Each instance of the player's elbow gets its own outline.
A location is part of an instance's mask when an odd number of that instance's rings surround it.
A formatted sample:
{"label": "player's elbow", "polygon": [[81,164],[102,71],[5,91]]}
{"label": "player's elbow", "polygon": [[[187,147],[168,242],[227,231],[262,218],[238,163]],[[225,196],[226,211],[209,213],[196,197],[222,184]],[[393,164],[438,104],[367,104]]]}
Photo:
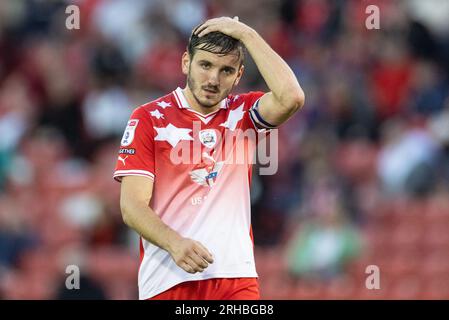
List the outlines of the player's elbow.
{"label": "player's elbow", "polygon": [[284,96],[283,102],[282,104],[289,114],[293,114],[294,113],[303,107],[305,102],[305,96],[304,91],[300,88],[294,88],[290,90],[289,90],[287,95]]}
{"label": "player's elbow", "polygon": [[300,88],[297,89],[293,91],[290,103],[290,107],[293,112],[295,112],[299,110],[304,106],[305,100],[305,96],[304,91]]}

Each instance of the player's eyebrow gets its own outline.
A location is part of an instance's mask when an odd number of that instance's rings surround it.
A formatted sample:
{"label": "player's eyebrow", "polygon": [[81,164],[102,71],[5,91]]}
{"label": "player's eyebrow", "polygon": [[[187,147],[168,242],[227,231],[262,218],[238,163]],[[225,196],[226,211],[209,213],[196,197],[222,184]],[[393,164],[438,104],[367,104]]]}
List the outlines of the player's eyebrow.
{"label": "player's eyebrow", "polygon": [[[220,69],[224,70],[228,70],[232,72],[235,72],[236,70],[236,68],[232,66],[226,65],[225,65]],[[197,63],[202,64],[207,64],[212,66],[215,65],[211,62],[207,60],[202,59],[197,61],[199,62]]]}
{"label": "player's eyebrow", "polygon": [[208,64],[212,65],[212,62],[211,62],[207,60],[202,59],[198,61],[198,63],[203,64]]}

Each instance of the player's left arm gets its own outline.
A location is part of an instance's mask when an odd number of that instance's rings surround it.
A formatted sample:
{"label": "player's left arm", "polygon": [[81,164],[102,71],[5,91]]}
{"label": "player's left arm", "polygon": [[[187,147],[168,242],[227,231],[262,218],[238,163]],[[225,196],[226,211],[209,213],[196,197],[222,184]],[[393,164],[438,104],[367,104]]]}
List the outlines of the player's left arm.
{"label": "player's left arm", "polygon": [[289,118],[304,105],[305,97],[304,93],[294,73],[288,65],[264,40],[255,30],[244,24],[238,21],[238,18],[221,17],[221,18],[210,19],[195,30],[195,33],[202,36],[210,32],[217,31],[221,32],[241,41],[245,46],[252,57],[271,92],[267,93],[261,97],[258,106],[258,112],[264,121],[273,126],[278,126],[284,122]]}

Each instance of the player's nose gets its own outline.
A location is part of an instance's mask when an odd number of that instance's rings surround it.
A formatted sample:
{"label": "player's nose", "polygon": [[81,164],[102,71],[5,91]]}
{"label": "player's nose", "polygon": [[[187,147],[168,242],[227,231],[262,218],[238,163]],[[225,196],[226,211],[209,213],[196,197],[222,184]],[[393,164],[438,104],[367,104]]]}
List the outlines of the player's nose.
{"label": "player's nose", "polygon": [[210,87],[217,86],[218,88],[219,83],[219,79],[218,74],[214,73],[216,72],[212,72],[209,74],[208,81],[208,86],[212,86]]}

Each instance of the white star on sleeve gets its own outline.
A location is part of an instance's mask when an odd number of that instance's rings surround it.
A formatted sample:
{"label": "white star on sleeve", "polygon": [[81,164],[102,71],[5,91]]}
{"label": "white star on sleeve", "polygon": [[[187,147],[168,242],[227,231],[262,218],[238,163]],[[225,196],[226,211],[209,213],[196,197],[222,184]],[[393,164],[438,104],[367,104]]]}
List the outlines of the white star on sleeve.
{"label": "white star on sleeve", "polygon": [[228,128],[232,131],[236,129],[237,124],[243,117],[244,113],[243,109],[244,105],[244,103],[237,108],[233,110],[231,110],[226,121],[219,125]]}
{"label": "white star on sleeve", "polygon": [[168,107],[171,107],[171,103],[170,102],[160,101],[161,102],[156,102],[158,103],[156,104],[164,109]]}
{"label": "white star on sleeve", "polygon": [[160,111],[156,109],[156,110],[150,112],[151,116],[156,117],[158,119],[162,118],[163,120],[164,116],[163,114],[159,112]]}
{"label": "white star on sleeve", "polygon": [[178,128],[173,125],[170,123],[167,127],[163,128],[165,127],[160,128],[154,127],[154,128],[157,132],[157,136],[153,139],[156,141],[166,141],[171,144],[173,148],[174,147],[182,140],[193,140],[189,133],[193,130],[189,129],[183,128]]}

